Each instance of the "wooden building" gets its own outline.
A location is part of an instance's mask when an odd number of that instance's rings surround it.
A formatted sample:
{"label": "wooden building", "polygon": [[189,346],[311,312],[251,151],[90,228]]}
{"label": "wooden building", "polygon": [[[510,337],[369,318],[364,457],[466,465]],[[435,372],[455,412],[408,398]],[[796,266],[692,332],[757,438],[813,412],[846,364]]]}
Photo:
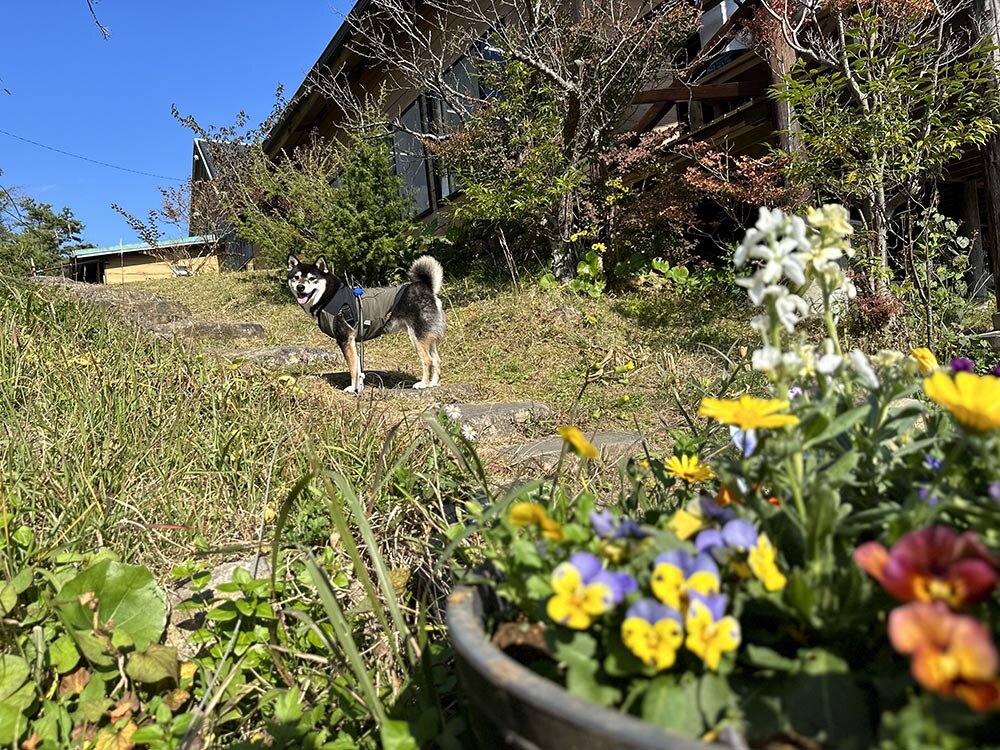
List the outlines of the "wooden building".
{"label": "wooden building", "polygon": [[220,268],[218,239],[213,235],[201,235],[161,241],[155,248],[145,243],[120,244],[116,246],[90,248],[72,251],[68,254],[67,275],[79,281],[94,283],[117,284],[154,279],[218,272]]}

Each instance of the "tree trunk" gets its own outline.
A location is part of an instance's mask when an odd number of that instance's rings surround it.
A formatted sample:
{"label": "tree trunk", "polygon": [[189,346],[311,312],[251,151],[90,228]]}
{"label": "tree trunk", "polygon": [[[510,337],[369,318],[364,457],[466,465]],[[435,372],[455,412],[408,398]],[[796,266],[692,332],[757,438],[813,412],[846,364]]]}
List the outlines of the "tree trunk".
{"label": "tree trunk", "polygon": [[[1000,274],[1000,136],[995,135],[988,140],[984,148],[984,166],[987,195],[989,230],[989,255],[995,280]],[[994,48],[992,55],[994,66],[1000,66],[1000,51],[997,47],[1000,41],[1000,0],[976,0],[975,9],[980,28]],[[995,286],[997,312],[993,318],[994,329],[1000,327],[1000,282],[995,281]],[[991,343],[997,341],[991,338]]]}
{"label": "tree trunk", "polygon": [[884,187],[880,185],[872,194],[871,213],[871,227],[873,234],[873,257],[879,261],[883,274],[875,279],[875,287],[877,291],[883,291],[887,285],[883,276],[889,272],[889,255],[888,246],[889,224],[890,220]]}
{"label": "tree trunk", "polygon": [[[801,149],[801,140],[798,135],[800,127],[790,104],[772,98],[771,102],[772,114],[778,134],[778,146],[781,151],[792,153]],[[767,61],[771,72],[770,81],[771,86],[781,85],[785,76],[789,74],[796,60],[796,52],[786,41],[782,34],[778,34],[767,50],[768,56]]]}
{"label": "tree trunk", "polygon": [[572,196],[568,194],[562,197],[556,211],[554,233],[552,243],[552,266],[553,274],[559,282],[571,281],[576,275],[576,255],[573,243],[570,239],[574,229],[574,217]]}
{"label": "tree trunk", "polygon": [[978,183],[969,179],[963,186],[963,220],[965,225],[964,229],[971,242],[970,260],[971,274],[971,288],[975,299],[985,299],[987,295],[987,288],[989,280],[986,268],[983,237],[978,197]]}

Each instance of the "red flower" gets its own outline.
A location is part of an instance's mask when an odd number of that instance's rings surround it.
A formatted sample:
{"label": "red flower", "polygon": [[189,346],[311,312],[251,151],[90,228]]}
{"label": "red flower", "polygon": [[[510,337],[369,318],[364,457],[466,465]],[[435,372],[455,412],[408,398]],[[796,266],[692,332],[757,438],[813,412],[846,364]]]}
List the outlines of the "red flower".
{"label": "red flower", "polygon": [[981,711],[992,710],[1000,707],[1000,682],[997,678],[998,658],[997,650],[985,628],[972,617],[953,614],[944,604],[916,602],[896,608],[889,616],[888,631],[893,646],[898,652],[912,656],[911,672],[916,681],[926,688],[942,695],[956,695],[974,710]]}
{"label": "red flower", "polygon": [[953,608],[985,600],[994,588],[1000,563],[985,547],[973,531],[960,534],[945,526],[935,526],[906,534],[889,550],[877,542],[865,543],[855,550],[854,557],[859,566],[879,582],[888,593],[900,600],[926,602],[943,601]]}

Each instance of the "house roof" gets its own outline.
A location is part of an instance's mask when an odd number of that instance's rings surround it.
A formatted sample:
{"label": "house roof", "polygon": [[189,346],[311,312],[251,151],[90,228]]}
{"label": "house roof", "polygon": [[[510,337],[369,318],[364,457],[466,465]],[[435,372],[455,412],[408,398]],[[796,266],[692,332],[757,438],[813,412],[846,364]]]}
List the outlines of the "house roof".
{"label": "house roof", "polygon": [[299,108],[302,102],[310,93],[309,82],[313,75],[319,72],[330,64],[349,39],[351,33],[350,18],[359,16],[366,11],[372,0],[356,0],[356,1],[328,44],[318,58],[290,100],[288,105],[265,139],[263,145],[265,152],[270,153],[271,149],[287,127],[291,118]]}
{"label": "house roof", "polygon": [[74,259],[86,259],[104,256],[120,255],[128,253],[139,253],[153,251],[157,249],[209,244],[215,242],[219,238],[215,235],[208,235],[190,236],[186,237],[159,241],[155,247],[146,243],[134,243],[73,250],[67,251],[67,257]]}

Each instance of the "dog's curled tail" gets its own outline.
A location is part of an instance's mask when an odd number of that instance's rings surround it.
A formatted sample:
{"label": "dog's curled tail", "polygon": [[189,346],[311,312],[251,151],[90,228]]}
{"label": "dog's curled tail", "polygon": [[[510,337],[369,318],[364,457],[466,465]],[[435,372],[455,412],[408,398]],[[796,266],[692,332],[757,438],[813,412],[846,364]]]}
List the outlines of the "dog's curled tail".
{"label": "dog's curled tail", "polygon": [[413,283],[427,286],[436,295],[440,292],[443,278],[443,269],[440,263],[434,258],[428,255],[424,255],[416,259],[411,266],[409,270],[409,277]]}

